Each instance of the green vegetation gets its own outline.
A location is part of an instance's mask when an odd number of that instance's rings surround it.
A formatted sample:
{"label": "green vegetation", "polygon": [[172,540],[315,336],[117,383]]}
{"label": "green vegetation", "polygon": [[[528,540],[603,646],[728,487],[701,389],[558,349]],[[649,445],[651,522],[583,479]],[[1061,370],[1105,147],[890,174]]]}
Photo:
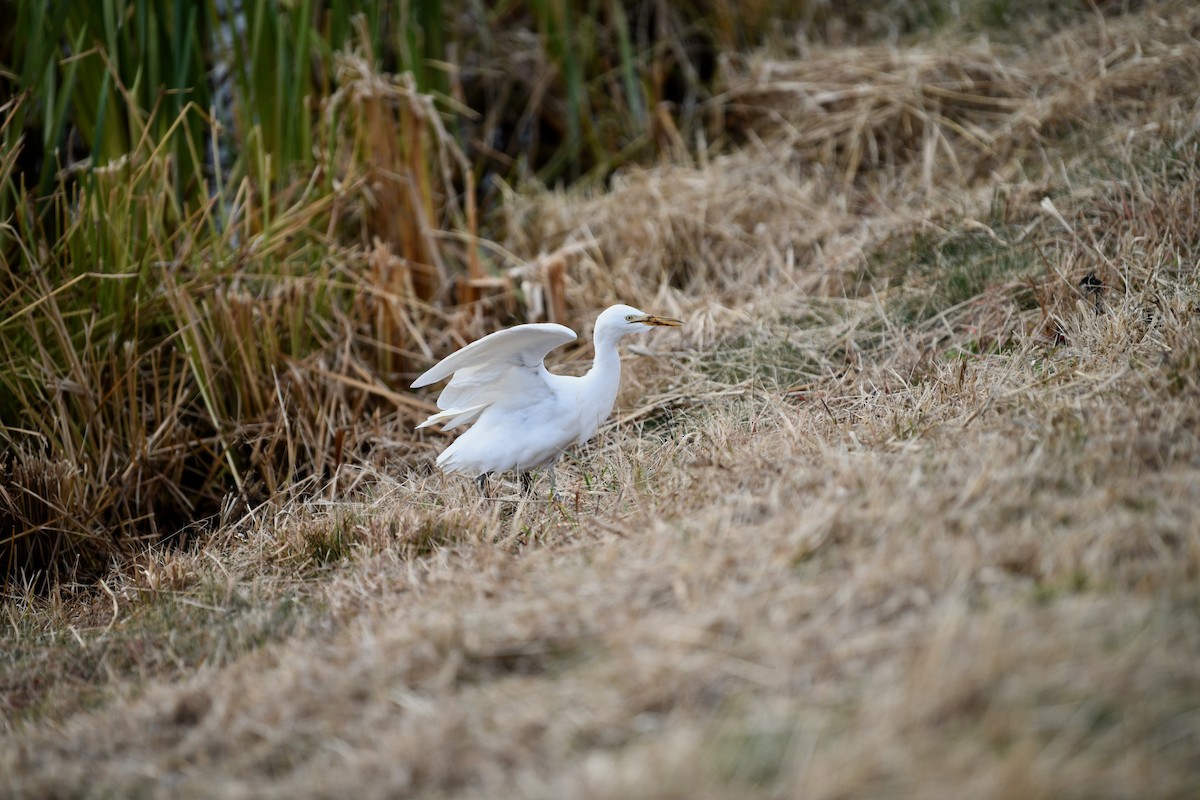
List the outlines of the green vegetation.
{"label": "green vegetation", "polygon": [[918,323],[979,297],[988,291],[998,289],[1011,294],[1018,307],[1025,310],[1037,305],[1022,279],[1035,275],[1041,267],[1035,250],[1028,245],[1010,243],[994,238],[995,234],[976,231],[959,231],[952,234],[914,233],[904,245],[884,248],[872,255],[871,282],[876,285],[884,278],[896,297],[889,297],[889,309],[905,324]]}
{"label": "green vegetation", "polygon": [[721,343],[714,353],[701,365],[706,374],[719,383],[734,384],[748,381],[769,389],[785,389],[820,378],[820,371],[824,366],[824,358],[813,353],[805,346],[792,341],[791,336],[795,334],[786,330],[769,332],[758,336],[742,335]]}
{"label": "green vegetation", "polygon": [[[413,363],[411,331],[425,327],[422,304],[466,267],[466,247],[432,239],[433,229],[472,230],[457,199],[465,164],[428,100],[403,80],[378,76],[356,51],[338,52],[353,31],[344,11],[318,15],[307,2],[289,10],[264,1],[245,7],[245,38],[226,41],[240,23],[220,17],[221,4],[111,2],[22,5],[8,53],[16,86],[4,124],[0,184],[8,221],[0,230],[4,269],[0,278],[0,419],[6,492],[0,508],[0,570],[7,576],[68,566],[88,574],[215,513],[231,492],[244,505],[282,496],[303,480],[326,480],[344,458],[346,431],[368,412],[372,381],[338,382],[361,369],[390,378]],[[231,73],[231,104],[220,108],[207,76],[213,69]],[[371,219],[391,214],[390,226]]]}

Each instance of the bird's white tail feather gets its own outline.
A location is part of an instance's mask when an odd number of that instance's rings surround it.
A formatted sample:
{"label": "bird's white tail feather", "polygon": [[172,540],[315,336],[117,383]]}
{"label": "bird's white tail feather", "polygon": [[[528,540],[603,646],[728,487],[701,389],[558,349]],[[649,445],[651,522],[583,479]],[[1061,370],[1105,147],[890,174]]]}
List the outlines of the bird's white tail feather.
{"label": "bird's white tail feather", "polygon": [[488,404],[487,403],[465,408],[455,408],[447,409],[431,416],[415,427],[419,429],[424,428],[435,424],[442,423],[445,430],[449,430],[472,421],[479,416]]}

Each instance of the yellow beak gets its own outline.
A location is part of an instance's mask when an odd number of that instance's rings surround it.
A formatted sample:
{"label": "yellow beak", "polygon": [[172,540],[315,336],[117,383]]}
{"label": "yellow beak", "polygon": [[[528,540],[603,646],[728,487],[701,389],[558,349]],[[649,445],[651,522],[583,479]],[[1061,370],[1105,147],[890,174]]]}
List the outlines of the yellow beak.
{"label": "yellow beak", "polygon": [[682,321],[676,319],[656,316],[652,315],[646,315],[635,320],[650,326],[668,326],[675,327],[683,325]]}

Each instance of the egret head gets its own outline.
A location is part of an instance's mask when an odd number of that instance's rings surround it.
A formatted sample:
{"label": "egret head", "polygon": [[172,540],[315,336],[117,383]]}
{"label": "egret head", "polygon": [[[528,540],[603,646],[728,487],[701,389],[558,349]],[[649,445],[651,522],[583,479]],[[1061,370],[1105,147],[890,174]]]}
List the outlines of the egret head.
{"label": "egret head", "polygon": [[596,331],[599,335],[602,332],[606,333],[610,331],[619,337],[627,334],[641,332],[655,326],[680,326],[683,322],[671,318],[656,316],[627,305],[614,305],[602,312],[596,322]]}

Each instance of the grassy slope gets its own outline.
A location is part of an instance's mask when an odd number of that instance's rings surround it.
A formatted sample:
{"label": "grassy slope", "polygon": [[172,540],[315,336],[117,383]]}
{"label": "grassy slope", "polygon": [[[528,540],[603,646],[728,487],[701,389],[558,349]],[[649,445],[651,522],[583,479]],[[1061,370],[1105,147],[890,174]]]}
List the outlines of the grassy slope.
{"label": "grassy slope", "polygon": [[[575,307],[618,296],[689,320],[684,333],[658,332],[626,366],[622,421],[559,476],[574,495],[565,509],[511,499],[480,503],[462,482],[399,463],[361,498],[231,523],[198,551],[152,553],[94,590],[45,600],[9,599],[1,674],[7,722],[0,748],[2,782],[26,795],[76,794],[541,796],[545,797],[1190,796],[1200,788],[1200,350],[1197,341],[1200,163],[1192,122],[1198,15],[1178,4],[1079,27],[1004,57],[1004,77],[1058,74],[1057,92],[1029,93],[1044,128],[993,142],[1012,149],[991,163],[964,137],[905,158],[903,127],[877,130],[878,173],[859,173],[854,148],[810,148],[805,129],[700,166],[636,172],[595,198],[536,197],[514,212],[513,250],[585,240],[587,254],[571,271]],[[979,61],[978,43],[902,51],[896,75],[937,51],[946,63]],[[1095,73],[1099,57],[1120,81],[1107,85]],[[983,122],[967,110],[940,123]],[[781,103],[795,80],[770,87]]]}

